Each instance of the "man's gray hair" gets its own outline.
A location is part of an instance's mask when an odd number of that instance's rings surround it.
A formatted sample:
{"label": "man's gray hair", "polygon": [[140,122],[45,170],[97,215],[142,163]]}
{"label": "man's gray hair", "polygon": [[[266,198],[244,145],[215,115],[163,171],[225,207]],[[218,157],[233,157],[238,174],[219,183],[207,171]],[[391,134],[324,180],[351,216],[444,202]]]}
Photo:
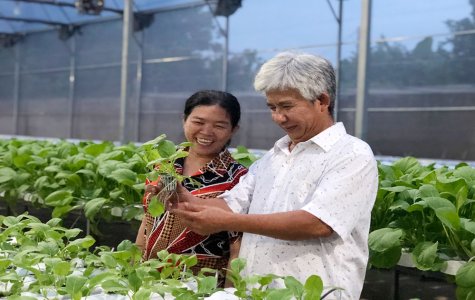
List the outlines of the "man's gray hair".
{"label": "man's gray hair", "polygon": [[254,85],[255,90],[264,93],[275,90],[296,89],[307,101],[315,101],[325,92],[330,98],[329,110],[332,115],[336,91],[336,85],[335,72],[330,62],[322,57],[306,53],[286,52],[282,52],[262,65],[255,78]]}

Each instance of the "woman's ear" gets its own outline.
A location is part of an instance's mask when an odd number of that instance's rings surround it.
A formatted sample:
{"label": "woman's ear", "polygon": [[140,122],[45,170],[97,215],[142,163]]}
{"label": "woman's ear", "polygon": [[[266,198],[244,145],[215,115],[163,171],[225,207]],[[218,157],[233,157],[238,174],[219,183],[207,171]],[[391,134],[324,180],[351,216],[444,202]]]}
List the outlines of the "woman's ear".
{"label": "woman's ear", "polygon": [[241,126],[237,125],[232,129],[232,134],[234,135],[238,130],[240,127]]}

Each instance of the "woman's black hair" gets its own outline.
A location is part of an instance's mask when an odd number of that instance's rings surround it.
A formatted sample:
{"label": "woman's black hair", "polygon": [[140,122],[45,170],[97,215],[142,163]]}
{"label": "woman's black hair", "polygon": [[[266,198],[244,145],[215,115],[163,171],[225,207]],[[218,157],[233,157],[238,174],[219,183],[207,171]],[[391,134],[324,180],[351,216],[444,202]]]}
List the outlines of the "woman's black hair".
{"label": "woman's black hair", "polygon": [[191,113],[195,107],[202,105],[208,106],[213,105],[218,105],[224,109],[228,114],[230,118],[233,130],[238,124],[240,119],[240,105],[236,97],[230,93],[221,91],[213,90],[203,90],[195,93],[189,97],[186,101],[184,111],[184,120],[186,121],[188,117]]}

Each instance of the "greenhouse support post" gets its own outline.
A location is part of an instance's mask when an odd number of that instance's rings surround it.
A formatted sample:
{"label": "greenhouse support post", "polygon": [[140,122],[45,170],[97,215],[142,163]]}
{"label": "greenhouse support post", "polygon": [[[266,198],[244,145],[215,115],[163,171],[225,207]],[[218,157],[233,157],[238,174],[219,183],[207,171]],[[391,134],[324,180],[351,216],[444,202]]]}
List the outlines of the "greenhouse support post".
{"label": "greenhouse support post", "polygon": [[364,140],[366,139],[366,118],[367,114],[365,102],[368,95],[367,71],[369,63],[368,62],[369,57],[368,53],[370,48],[370,38],[371,16],[371,0],[362,0],[361,18],[359,40],[357,76],[356,106],[355,119],[355,136]]}
{"label": "greenhouse support post", "polygon": [[19,105],[20,91],[20,61],[21,51],[20,47],[21,43],[17,43],[15,46],[14,51],[15,60],[14,69],[14,79],[13,96],[14,100],[13,107],[13,116],[12,120],[13,124],[13,131],[15,135],[19,135],[18,126]]}
{"label": "greenhouse support post", "polygon": [[335,122],[338,121],[338,110],[340,99],[340,93],[341,85],[340,87],[341,75],[341,58],[342,36],[343,14],[343,0],[338,0],[339,2],[338,15],[336,14],[330,1],[331,0],[327,0],[327,2],[338,26],[337,43],[337,50],[335,68],[336,93],[334,103],[333,117]]}
{"label": "greenhouse support post", "polygon": [[225,38],[224,45],[223,53],[222,72],[222,89],[223,91],[227,91],[228,87],[228,67],[229,37],[229,16],[225,16],[225,29],[223,30],[224,40]]}
{"label": "greenhouse support post", "polygon": [[128,80],[129,52],[129,43],[131,35],[133,23],[133,11],[132,4],[133,0],[124,0],[123,23],[122,48],[121,71],[121,81],[120,104],[120,113],[119,128],[120,142],[125,144],[126,140],[126,126],[127,106],[128,88],[127,90]]}
{"label": "greenhouse support post", "polygon": [[70,40],[70,46],[69,50],[70,58],[69,81],[68,102],[69,100],[68,114],[69,130],[68,128],[69,138],[73,138],[74,128],[73,124],[74,120],[74,106],[75,90],[76,56],[76,38],[74,34]]}

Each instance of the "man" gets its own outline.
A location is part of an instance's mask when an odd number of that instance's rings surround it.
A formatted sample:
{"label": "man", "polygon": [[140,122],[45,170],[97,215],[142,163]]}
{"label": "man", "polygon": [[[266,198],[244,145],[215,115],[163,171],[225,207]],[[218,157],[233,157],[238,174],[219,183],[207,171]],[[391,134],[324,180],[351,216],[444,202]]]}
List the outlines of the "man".
{"label": "man", "polygon": [[377,167],[371,148],[364,142],[347,134],[342,123],[335,123],[332,116],[335,94],[335,76],[333,68],[327,60],[310,54],[281,53],[264,64],[256,76],[254,86],[256,90],[265,93],[272,118],[287,134],[276,142],[272,149],[252,165],[249,171],[233,189],[205,203],[179,189],[180,205],[172,211],[184,218],[187,226],[197,233],[206,234],[225,230],[244,232],[239,256],[247,260],[246,274],[261,274],[292,275],[303,282],[309,275],[316,274],[322,278],[324,285],[343,288],[342,299],[359,299],[363,284],[368,257],[367,242],[371,211],[377,191]]}

